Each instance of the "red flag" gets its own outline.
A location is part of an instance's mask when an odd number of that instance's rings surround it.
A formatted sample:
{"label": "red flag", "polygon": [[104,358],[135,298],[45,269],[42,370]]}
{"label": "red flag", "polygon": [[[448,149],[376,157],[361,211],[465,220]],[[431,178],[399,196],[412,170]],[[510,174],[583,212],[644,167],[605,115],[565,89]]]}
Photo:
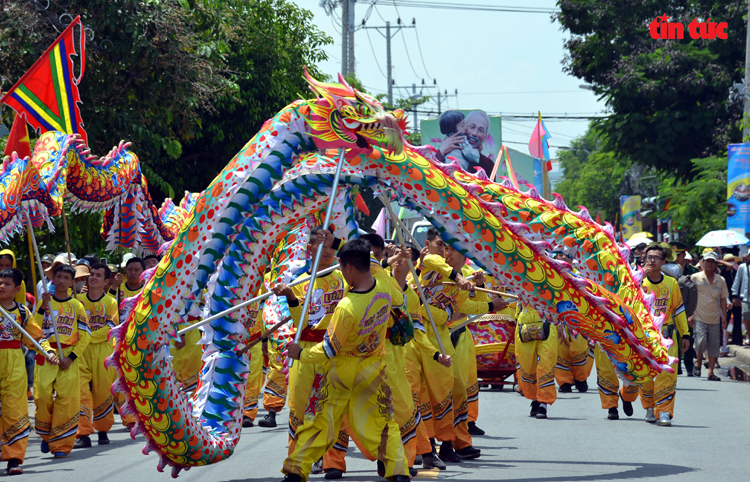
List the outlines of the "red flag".
{"label": "red flag", "polygon": [[3,155],[10,156],[12,152],[16,152],[19,158],[31,157],[30,140],[25,118],[23,114],[16,114],[5,148]]}
{"label": "red flag", "polygon": [[[79,133],[87,142],[87,136],[84,130],[78,106],[81,101],[79,96],[78,85],[85,71],[85,33],[79,16],[75,18],[60,36],[21,78],[0,100],[15,110],[17,114],[25,113],[27,122],[34,128],[42,132],[51,131],[60,131],[70,134]],[[79,45],[80,55],[80,77],[74,78],[71,55],[76,55],[73,34],[76,24],[80,29]]]}
{"label": "red flag", "polygon": [[600,213],[597,212],[596,219],[596,223],[601,225],[601,220]]}
{"label": "red flag", "polygon": [[359,211],[366,215],[366,216],[370,216],[370,211],[360,193],[358,192],[357,191],[355,201],[355,205]]}

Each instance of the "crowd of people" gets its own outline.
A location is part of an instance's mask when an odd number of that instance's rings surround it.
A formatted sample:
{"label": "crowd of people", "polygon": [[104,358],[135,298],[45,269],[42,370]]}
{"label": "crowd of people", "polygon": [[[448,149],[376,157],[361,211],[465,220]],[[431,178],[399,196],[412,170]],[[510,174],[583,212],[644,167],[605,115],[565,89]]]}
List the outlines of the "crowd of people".
{"label": "crowd of people", "polygon": [[[346,243],[320,227],[311,230],[308,251],[312,257],[322,243],[318,271],[326,270],[338,260],[341,268],[297,286],[266,282],[259,293],[269,290],[287,301],[296,330],[301,330],[300,340],[285,347],[292,364],[287,376],[280,348],[264,339],[249,352],[250,367],[242,419],[243,428],[255,426],[261,400],[267,414],[256,423],[262,427],[277,427],[277,414],[288,404],[289,447],[282,471],[286,482],[306,480],[310,473],[325,473],[325,479],[339,479],[346,471],[346,453],[351,439],[382,477],[403,482],[416,474],[415,466],[445,470],[446,465],[480,457],[472,439],[485,433],[478,425],[479,391],[474,340],[464,324],[468,315],[507,313],[515,320],[513,343],[519,392],[531,402],[530,417],[545,419],[558,393],[586,392],[594,365],[601,404],[610,420],[618,420],[620,404],[626,416],[634,415],[633,403],[640,397],[648,422],[668,427],[673,422],[678,366],[641,385],[622,383],[606,353],[585,338],[557,325],[529,305],[498,295],[504,287],[442,241],[436,229],[429,229],[424,247],[387,245],[379,235],[369,234]],[[138,294],[143,286],[143,272],[159,264],[156,254],[140,258],[128,253],[119,267],[93,256],[43,255],[44,277],[35,288],[36,298],[27,288],[12,251],[0,251],[0,442],[8,475],[21,474],[30,430],[29,399],[35,401],[34,430],[42,438],[41,451],[57,458],[67,457],[73,449],[91,448],[94,432],[99,445],[105,445],[125,396],[111,394],[115,371],[104,363],[114,348],[108,332],[125,318],[124,300]],[[687,376],[701,376],[701,367],[708,368],[707,380],[717,380],[718,359],[726,342],[750,345],[742,336],[742,323],[750,329],[750,260],[708,249],[691,260],[684,243],[637,245],[630,261],[644,270],[643,290],[654,294],[654,313],[665,316],[661,335],[674,340],[668,354],[683,359]],[[202,367],[200,333],[195,329],[171,344],[172,365],[185,393],[196,389]],[[258,338],[263,321],[263,306],[255,305],[245,314]],[[302,301],[310,288],[313,300],[303,317]],[[136,419],[121,413],[122,424],[132,430]],[[553,256],[576,266],[565,251],[555,251]],[[23,328],[33,340],[23,336],[14,323]]]}

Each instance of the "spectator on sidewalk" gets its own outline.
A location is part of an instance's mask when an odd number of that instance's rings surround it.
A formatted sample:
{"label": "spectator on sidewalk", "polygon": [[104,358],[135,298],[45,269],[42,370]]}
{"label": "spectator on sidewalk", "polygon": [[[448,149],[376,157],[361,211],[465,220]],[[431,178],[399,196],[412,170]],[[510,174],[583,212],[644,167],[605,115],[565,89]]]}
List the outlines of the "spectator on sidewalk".
{"label": "spectator on sidewalk", "polygon": [[742,310],[742,320],[744,324],[747,338],[744,343],[745,346],[750,346],[750,295],[749,291],[750,285],[750,276],[748,276],[748,264],[750,261],[750,255],[745,255],[742,262],[739,266],[734,282],[732,285],[732,294],[738,296],[741,302]]}
{"label": "spectator on sidewalk", "polygon": [[689,324],[694,325],[695,349],[697,358],[693,373],[695,377],[700,377],[702,359],[705,351],[708,358],[708,380],[715,381],[721,381],[713,372],[719,355],[719,348],[721,344],[721,322],[726,323],[727,303],[728,292],[725,280],[717,272],[718,255],[714,252],[704,253],[703,262],[704,271],[691,276],[692,281],[696,284],[698,292],[698,302],[694,315],[688,319]]}

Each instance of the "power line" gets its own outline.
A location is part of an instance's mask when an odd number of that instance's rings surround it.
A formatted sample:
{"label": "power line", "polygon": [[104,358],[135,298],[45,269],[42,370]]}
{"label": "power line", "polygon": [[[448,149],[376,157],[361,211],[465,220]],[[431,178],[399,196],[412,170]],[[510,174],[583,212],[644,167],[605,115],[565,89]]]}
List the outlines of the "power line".
{"label": "power line", "polygon": [[421,77],[417,74],[415,69],[410,58],[410,56],[405,40],[405,35],[403,34],[403,30],[400,30],[405,49],[409,63],[415,76],[418,78]]}
{"label": "power line", "polygon": [[529,94],[548,94],[565,93],[582,92],[586,92],[580,88],[576,90],[570,90],[548,91],[517,91],[495,92],[476,92],[466,93],[462,92],[462,95],[506,95]]}
{"label": "power line", "polygon": [[369,35],[369,30],[365,28],[365,31],[367,35],[368,41],[370,45],[373,56],[373,58],[380,72],[383,76],[383,77],[387,79],[387,76],[383,71],[380,65],[379,64],[378,58],[374,51],[374,48]]}
{"label": "power line", "polygon": [[402,6],[404,7],[438,9],[463,10],[498,12],[528,13],[555,14],[561,10],[537,7],[511,6],[488,5],[474,4],[452,3],[431,1],[409,0],[393,0],[394,7]]}
{"label": "power line", "polygon": [[428,78],[433,78],[429,73],[426,68],[426,64],[422,53],[421,45],[418,34],[417,29],[415,24],[414,32],[415,30],[415,34],[417,41],[419,52],[423,67]]}

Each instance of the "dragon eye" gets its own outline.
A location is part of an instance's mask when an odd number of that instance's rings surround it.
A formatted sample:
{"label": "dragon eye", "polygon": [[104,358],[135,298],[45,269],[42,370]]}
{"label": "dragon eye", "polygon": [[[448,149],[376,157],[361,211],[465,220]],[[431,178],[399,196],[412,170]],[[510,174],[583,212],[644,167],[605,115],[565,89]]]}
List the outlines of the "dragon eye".
{"label": "dragon eye", "polygon": [[351,106],[347,104],[347,105],[342,106],[340,110],[342,115],[351,117],[357,115],[357,110],[356,110]]}

